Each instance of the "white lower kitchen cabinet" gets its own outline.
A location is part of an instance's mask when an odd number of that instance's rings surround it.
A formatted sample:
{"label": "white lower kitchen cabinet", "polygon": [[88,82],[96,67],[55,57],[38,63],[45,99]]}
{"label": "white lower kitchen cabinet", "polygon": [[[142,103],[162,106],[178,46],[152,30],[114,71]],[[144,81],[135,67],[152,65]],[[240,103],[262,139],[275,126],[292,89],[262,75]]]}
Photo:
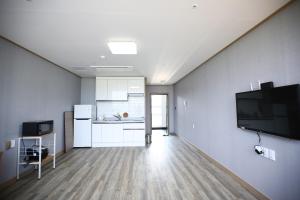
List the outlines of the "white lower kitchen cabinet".
{"label": "white lower kitchen cabinet", "polygon": [[137,143],[144,145],[145,145],[145,130],[133,130],[134,134],[134,142]]}
{"label": "white lower kitchen cabinet", "polygon": [[145,144],[145,131],[143,130],[125,130],[123,131],[124,137],[124,142],[126,145],[127,146],[144,146]]}
{"label": "white lower kitchen cabinet", "polygon": [[124,140],[123,140],[127,147],[128,146],[144,146],[145,144],[145,124],[143,123],[126,123],[124,124],[123,125],[123,136]]}
{"label": "white lower kitchen cabinet", "polygon": [[102,124],[102,131],[101,129],[102,135],[102,142],[105,143],[121,143],[123,138],[123,125],[121,124]]}
{"label": "white lower kitchen cabinet", "polygon": [[92,147],[99,147],[99,146],[102,142],[102,138],[101,131],[102,127],[101,124],[93,124],[92,127]]}
{"label": "white lower kitchen cabinet", "polygon": [[92,133],[92,147],[107,147],[128,146],[145,146],[145,136],[144,123],[133,123],[129,124],[125,123],[123,124],[93,124]]}

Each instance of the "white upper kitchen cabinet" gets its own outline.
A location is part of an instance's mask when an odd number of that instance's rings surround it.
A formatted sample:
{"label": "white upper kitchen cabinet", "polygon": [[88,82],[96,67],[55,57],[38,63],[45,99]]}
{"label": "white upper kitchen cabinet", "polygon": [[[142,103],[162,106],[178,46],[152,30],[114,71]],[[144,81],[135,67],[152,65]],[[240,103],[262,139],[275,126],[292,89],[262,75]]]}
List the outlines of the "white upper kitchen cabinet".
{"label": "white upper kitchen cabinet", "polygon": [[96,80],[96,100],[101,101],[101,100],[124,101],[128,100],[128,94],[144,94],[145,90],[145,81],[144,77],[97,77]]}
{"label": "white upper kitchen cabinet", "polygon": [[140,94],[144,94],[145,87],[145,83],[144,78],[138,78],[134,79],[128,79],[128,93],[134,94],[136,93]]}
{"label": "white upper kitchen cabinet", "polygon": [[102,79],[98,79],[97,77],[96,82],[96,100],[108,100],[108,80]]}
{"label": "white upper kitchen cabinet", "polygon": [[128,99],[127,84],[127,80],[119,79],[109,79],[107,83],[107,100],[126,100]]}

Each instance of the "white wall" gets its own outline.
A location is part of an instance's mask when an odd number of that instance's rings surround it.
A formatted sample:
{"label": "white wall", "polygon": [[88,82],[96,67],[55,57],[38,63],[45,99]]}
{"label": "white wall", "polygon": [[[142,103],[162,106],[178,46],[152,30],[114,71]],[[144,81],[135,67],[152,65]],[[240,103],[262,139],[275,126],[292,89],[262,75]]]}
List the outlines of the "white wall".
{"label": "white wall", "polygon": [[174,89],[173,85],[147,85],[146,88],[146,132],[149,133],[150,133],[151,129],[151,125],[150,120],[151,122],[150,109],[151,111],[150,102],[150,94],[168,94],[169,102],[168,101],[169,107],[169,131],[170,133],[174,133],[175,132],[174,127]]}
{"label": "white wall", "polygon": [[[261,135],[263,146],[276,150],[276,162],[260,157],[254,152],[253,147],[258,141],[257,135],[253,132],[237,129],[236,122],[235,93],[250,90],[249,83],[258,81],[273,81],[276,86],[300,83],[300,1],[295,2],[226,49],[180,81],[175,86],[175,96],[177,108],[176,113],[176,133],[190,141],[207,154],[222,164],[244,180],[272,199],[277,200],[300,199],[300,141],[265,134]],[[182,104],[187,100],[187,108]],[[195,128],[191,128],[194,122]]]}

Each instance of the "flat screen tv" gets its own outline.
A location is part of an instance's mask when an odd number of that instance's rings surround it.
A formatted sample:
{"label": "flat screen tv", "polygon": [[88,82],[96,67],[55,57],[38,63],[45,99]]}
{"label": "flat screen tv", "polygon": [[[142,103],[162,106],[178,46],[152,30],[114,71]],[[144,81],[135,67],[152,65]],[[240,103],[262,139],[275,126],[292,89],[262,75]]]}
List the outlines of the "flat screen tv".
{"label": "flat screen tv", "polygon": [[299,84],[295,84],[297,85],[292,85],[267,89],[237,93],[236,94],[237,121],[237,125],[239,128],[262,132],[283,137],[295,139],[300,139],[300,89]]}

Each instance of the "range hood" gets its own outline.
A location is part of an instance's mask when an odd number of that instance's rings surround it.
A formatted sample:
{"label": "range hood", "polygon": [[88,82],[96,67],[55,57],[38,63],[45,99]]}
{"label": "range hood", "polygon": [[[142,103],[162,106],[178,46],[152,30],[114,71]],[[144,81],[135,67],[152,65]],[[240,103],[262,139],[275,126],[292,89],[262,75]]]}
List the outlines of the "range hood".
{"label": "range hood", "polygon": [[144,97],[144,93],[128,93],[128,97]]}

